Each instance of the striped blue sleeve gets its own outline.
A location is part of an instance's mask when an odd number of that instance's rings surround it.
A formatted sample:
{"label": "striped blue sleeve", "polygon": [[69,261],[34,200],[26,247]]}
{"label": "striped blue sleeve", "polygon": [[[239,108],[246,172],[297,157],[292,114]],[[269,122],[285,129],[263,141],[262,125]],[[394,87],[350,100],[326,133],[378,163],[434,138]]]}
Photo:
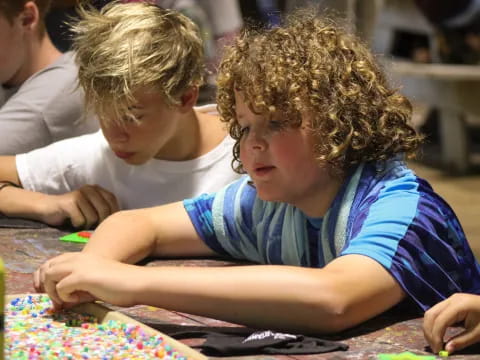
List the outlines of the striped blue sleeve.
{"label": "striped blue sleeve", "polygon": [[216,239],[216,238],[213,226],[212,215],[212,204],[216,194],[203,194],[195,198],[183,200],[184,207],[188,214],[197,233],[207,246],[209,246],[212,250],[221,255],[227,255]]}
{"label": "striped blue sleeve", "polygon": [[[204,195],[191,199],[184,200],[184,206],[197,232],[206,245],[219,254],[229,256],[240,259],[248,259],[251,257],[242,251],[246,249],[244,243],[253,244],[255,236],[252,230],[254,227],[252,223],[252,207],[256,197],[256,191],[248,183],[249,177],[243,177],[238,180],[228,185],[216,193],[209,195]],[[248,252],[251,256],[251,250],[258,251],[251,246]]]}
{"label": "striped blue sleeve", "polygon": [[412,175],[386,182],[374,199],[370,197],[354,216],[350,237],[341,255],[358,254],[367,256],[375,260],[388,270],[404,290],[418,305],[424,311],[438,302],[459,291],[479,293],[480,289],[480,276],[479,267],[469,247],[459,223],[453,211],[431,188],[428,183]]}

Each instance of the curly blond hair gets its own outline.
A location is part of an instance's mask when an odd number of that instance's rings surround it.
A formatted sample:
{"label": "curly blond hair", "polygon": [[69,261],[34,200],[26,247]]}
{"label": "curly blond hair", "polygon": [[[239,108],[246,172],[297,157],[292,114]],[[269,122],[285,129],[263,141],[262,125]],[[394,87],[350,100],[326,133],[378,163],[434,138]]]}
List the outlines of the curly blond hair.
{"label": "curly blond hair", "polygon": [[187,17],[174,10],[167,10],[150,3],[143,2],[125,3],[114,2],[107,5],[101,10],[83,7],[79,8],[80,20],[71,26],[74,34],[73,48],[76,52],[76,61],[79,67],[79,82],[84,90],[87,109],[92,110],[103,120],[122,123],[125,118],[134,118],[129,108],[135,103],[134,92],[139,91],[147,91],[160,94],[168,106],[180,104],[180,97],[191,87],[203,84],[204,70],[203,44],[196,25]]}
{"label": "curly blond hair", "polygon": [[219,113],[228,126],[230,134],[236,141],[234,148],[234,167],[237,172],[244,172],[239,157],[241,129],[236,117],[234,90],[241,91],[251,111],[268,117],[280,111],[286,126],[295,127],[302,125],[302,114],[308,113],[312,118],[310,124],[306,124],[312,132],[315,140],[315,154],[319,162],[326,162],[342,172],[357,163],[387,159],[397,153],[413,154],[422,139],[409,124],[412,110],[409,100],[388,86],[385,76],[370,51],[356,38],[345,31],[330,18],[321,17],[311,8],[289,16],[284,26],[265,30],[246,30],[227,51],[219,67],[217,100]]}

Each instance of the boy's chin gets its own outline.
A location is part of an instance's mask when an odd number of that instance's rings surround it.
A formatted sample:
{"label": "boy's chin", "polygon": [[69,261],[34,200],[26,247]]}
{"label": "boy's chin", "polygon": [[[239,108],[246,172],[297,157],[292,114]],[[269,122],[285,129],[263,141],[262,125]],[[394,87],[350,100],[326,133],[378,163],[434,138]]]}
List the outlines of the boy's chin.
{"label": "boy's chin", "polygon": [[257,188],[257,195],[260,199],[264,201],[275,202],[283,202],[286,200],[277,194],[276,194],[270,191],[264,190],[266,191],[262,191],[262,189]]}
{"label": "boy's chin", "polygon": [[134,166],[139,166],[144,164],[150,160],[148,157],[148,159],[135,157],[130,157],[132,158],[122,159],[126,164]]}

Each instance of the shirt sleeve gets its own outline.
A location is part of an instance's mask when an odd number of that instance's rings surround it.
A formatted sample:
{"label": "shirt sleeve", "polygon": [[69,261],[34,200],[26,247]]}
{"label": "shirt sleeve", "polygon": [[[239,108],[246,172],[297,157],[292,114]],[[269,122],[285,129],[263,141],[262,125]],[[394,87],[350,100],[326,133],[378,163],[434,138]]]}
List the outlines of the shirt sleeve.
{"label": "shirt sleeve", "polygon": [[48,194],[61,194],[72,191],[86,184],[95,183],[96,177],[94,173],[101,170],[96,168],[97,158],[102,152],[102,141],[100,132],[75,138],[66,139],[36,150],[16,156],[16,165],[18,175],[23,187],[28,190],[40,192]]}
{"label": "shirt sleeve", "polygon": [[350,238],[340,255],[359,254],[372,258],[386,268],[404,290],[423,311],[456,292],[467,292],[480,293],[480,270],[453,210],[433,191],[428,183],[417,178],[406,181],[399,179],[392,181],[381,190],[375,200],[369,199],[355,216]]}
{"label": "shirt sleeve", "polygon": [[197,232],[206,245],[219,254],[232,257],[238,259],[256,261],[258,257],[258,249],[256,245],[256,235],[253,230],[256,227],[253,225],[252,210],[256,197],[256,192],[254,188],[248,184],[249,177],[243,177],[215,193],[208,195],[202,195],[192,199],[188,199],[184,201],[184,206]]}
{"label": "shirt sleeve", "polygon": [[59,140],[94,132],[99,129],[99,124],[95,117],[84,113],[84,97],[83,90],[78,87],[77,75],[78,71],[73,59],[73,54],[69,52],[62,55],[57,61],[28,78],[18,89],[0,108],[0,133],[9,135],[2,137],[0,144],[0,155],[13,155],[25,153],[45,146]]}
{"label": "shirt sleeve", "polygon": [[27,88],[20,94],[14,94],[0,109],[0,132],[2,135],[2,141],[0,141],[0,155],[13,155],[23,153],[49,144],[52,140],[48,129],[45,123],[42,113],[38,111],[32,103],[32,101],[37,95],[38,89]]}

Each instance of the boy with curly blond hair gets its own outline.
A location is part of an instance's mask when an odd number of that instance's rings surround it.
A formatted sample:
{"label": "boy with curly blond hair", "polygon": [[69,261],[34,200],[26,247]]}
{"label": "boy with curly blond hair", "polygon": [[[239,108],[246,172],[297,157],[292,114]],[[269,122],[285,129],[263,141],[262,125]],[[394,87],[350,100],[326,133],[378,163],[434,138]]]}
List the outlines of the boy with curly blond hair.
{"label": "boy with curly blond hair", "polygon": [[68,220],[76,227],[91,227],[119,209],[131,209],[163,204],[217,190],[240,176],[230,169],[232,141],[211,104],[201,108],[194,108],[204,73],[203,47],[196,24],[176,11],[163,9],[151,3],[115,3],[108,4],[100,11],[93,9],[80,9],[81,19],[73,27],[76,58],[79,68],[79,82],[85,93],[87,108],[99,118],[101,132],[65,140],[21,155],[0,157],[0,212],[8,216],[29,218],[57,226]]}
{"label": "boy with curly blond hair", "polygon": [[[421,312],[458,290],[480,292],[480,271],[454,212],[432,189],[426,181],[419,178],[406,166],[403,157],[414,152],[421,140],[409,123],[411,109],[407,99],[389,87],[373,56],[357,39],[311,12],[294,15],[286,25],[268,30],[245,33],[227,53],[220,66],[217,98],[219,110],[236,142],[234,150],[238,170],[249,174],[215,193],[156,208],[117,213],[102,223],[82,252],[64,254],[50,260],[34,274],[37,290],[46,290],[57,306],[97,299],[120,305],[147,304],[263,328],[273,328],[291,332],[334,333],[357,325],[404,301],[412,302]],[[148,256],[189,256],[216,255],[254,262],[260,265],[219,268],[144,267],[131,265]]]}
{"label": "boy with curly blond hair", "polygon": [[0,155],[10,155],[29,151],[63,139],[97,131],[99,123],[92,117],[86,117],[84,113],[83,91],[78,88],[77,74],[78,69],[74,62],[73,52],[61,53],[53,44],[45,28],[44,20],[51,4],[51,0],[0,0],[0,132],[2,136],[0,143]]}

